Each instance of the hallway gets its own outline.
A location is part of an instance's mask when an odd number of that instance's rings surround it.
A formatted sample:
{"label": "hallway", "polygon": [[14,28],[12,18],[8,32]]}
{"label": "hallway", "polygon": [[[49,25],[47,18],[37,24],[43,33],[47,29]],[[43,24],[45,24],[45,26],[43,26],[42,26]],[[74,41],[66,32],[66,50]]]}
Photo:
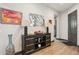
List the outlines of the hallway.
{"label": "hallway", "polygon": [[79,48],[75,46],[68,46],[64,44],[58,40],[57,40],[51,44],[52,45],[48,47],[39,51],[32,54],[33,55],[79,55]]}

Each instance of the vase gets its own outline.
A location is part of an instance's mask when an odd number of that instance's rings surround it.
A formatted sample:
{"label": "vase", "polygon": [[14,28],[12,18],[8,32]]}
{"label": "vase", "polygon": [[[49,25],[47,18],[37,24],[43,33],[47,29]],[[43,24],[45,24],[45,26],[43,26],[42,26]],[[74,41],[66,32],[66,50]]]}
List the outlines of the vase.
{"label": "vase", "polygon": [[15,54],[15,50],[14,46],[12,42],[12,34],[9,34],[8,36],[9,38],[9,42],[7,47],[6,48],[6,55],[14,55]]}

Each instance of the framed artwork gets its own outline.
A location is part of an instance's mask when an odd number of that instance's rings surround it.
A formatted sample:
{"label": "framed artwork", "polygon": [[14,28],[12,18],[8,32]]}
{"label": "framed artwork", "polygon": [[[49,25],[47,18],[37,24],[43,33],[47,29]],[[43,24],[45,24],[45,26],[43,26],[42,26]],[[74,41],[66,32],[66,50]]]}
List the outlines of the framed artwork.
{"label": "framed artwork", "polygon": [[0,24],[2,19],[2,13],[0,8]]}
{"label": "framed artwork", "polygon": [[44,19],[42,15],[34,14],[30,13],[32,14],[29,14],[29,18],[31,23],[31,26],[44,26]]}
{"label": "framed artwork", "polygon": [[21,23],[22,17],[22,13],[20,12],[7,9],[3,8],[0,8],[0,22],[4,24],[15,24],[20,25]]}

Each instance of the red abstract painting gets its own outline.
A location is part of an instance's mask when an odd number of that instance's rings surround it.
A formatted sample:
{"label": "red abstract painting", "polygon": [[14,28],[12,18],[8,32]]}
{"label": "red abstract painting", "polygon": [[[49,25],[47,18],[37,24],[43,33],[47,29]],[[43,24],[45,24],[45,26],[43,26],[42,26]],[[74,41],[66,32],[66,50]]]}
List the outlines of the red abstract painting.
{"label": "red abstract painting", "polygon": [[15,11],[2,8],[0,10],[0,16],[3,16],[1,17],[0,17],[1,23],[8,24],[19,24],[20,26],[22,18],[22,13],[20,12]]}

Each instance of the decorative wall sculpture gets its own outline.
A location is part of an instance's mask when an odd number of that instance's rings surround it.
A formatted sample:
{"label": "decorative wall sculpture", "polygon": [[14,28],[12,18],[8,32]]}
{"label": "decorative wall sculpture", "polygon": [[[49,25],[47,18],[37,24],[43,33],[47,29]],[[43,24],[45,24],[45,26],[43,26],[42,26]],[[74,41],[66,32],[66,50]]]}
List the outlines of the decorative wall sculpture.
{"label": "decorative wall sculpture", "polygon": [[31,26],[44,26],[44,19],[42,15],[34,14],[30,13],[32,14],[29,14],[29,18],[31,23]]}

